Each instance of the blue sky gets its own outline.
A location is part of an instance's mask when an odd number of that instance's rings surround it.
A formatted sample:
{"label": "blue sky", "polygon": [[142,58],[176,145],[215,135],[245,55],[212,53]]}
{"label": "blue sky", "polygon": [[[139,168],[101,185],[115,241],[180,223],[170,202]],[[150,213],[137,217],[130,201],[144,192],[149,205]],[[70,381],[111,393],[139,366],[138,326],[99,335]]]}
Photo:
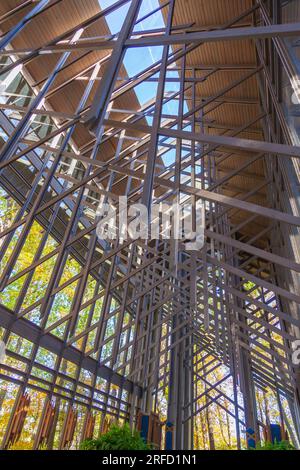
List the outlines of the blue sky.
{"label": "blue sky", "polygon": [[[150,47],[130,49],[127,50],[124,59],[124,63],[128,76],[131,78],[162,58],[163,47],[159,46],[157,47]],[[130,2],[127,4],[106,16],[106,20],[112,34],[118,33],[122,26],[130,5]],[[157,86],[157,82],[145,82],[133,88],[141,105],[145,104],[156,96]],[[136,32],[146,30],[160,29],[164,27],[164,19],[160,10],[135,26],[134,31]],[[159,6],[159,0],[143,0],[137,20],[139,20]],[[178,116],[178,101],[174,100],[165,105],[163,109],[163,113]],[[171,165],[175,159],[174,151],[171,150],[165,154],[163,160],[166,165]],[[170,83],[166,82],[165,91],[174,93],[179,90],[179,83]],[[98,0],[101,9],[105,9],[118,1],[116,0]],[[180,76],[177,71],[169,71],[167,75],[168,79],[172,77],[176,78]],[[151,125],[152,119],[148,117],[147,122]],[[153,78],[158,77],[158,75],[154,75]],[[185,104],[185,111],[188,109]]]}

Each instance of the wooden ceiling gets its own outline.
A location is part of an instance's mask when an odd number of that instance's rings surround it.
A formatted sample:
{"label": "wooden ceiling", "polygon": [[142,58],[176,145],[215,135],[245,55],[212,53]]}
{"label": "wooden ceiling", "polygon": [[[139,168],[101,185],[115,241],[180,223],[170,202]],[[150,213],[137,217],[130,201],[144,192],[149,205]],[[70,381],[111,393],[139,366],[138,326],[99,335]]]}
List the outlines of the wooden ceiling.
{"label": "wooden ceiling", "polygon": [[[196,69],[196,77],[202,77],[206,75],[210,68],[221,68],[196,86],[196,97],[198,101],[212,97],[255,69],[256,65],[255,45],[252,40],[238,41],[214,42],[201,45],[186,56],[186,66]],[[205,133],[233,136],[235,130],[254,120],[261,112],[257,77],[254,75],[231,90],[224,93],[219,99],[223,104],[210,112],[206,111],[213,108],[214,103],[206,108],[205,119],[212,121],[212,125],[204,125]],[[173,18],[173,26],[183,26],[189,25],[190,29],[199,30],[207,30],[221,28],[252,7],[252,0],[181,0],[175,2],[175,6]],[[223,185],[221,192],[226,195],[240,198],[249,191],[265,181],[265,172],[263,160],[261,159],[249,165],[246,169]],[[219,180],[244,164],[252,156],[246,152],[235,152],[228,158],[218,165],[217,178]],[[259,120],[237,135],[242,138],[256,140],[263,140],[261,121]],[[262,218],[258,217],[255,222],[247,225],[242,230],[242,235],[255,235],[257,229],[265,227],[266,221]],[[266,205],[266,189],[262,188],[253,196],[246,200],[262,205]],[[250,215],[238,210],[231,219],[234,224],[238,224]],[[253,24],[253,18],[252,13],[231,27],[249,26]],[[168,8],[163,8],[165,22],[168,14]],[[262,246],[267,240],[261,240]],[[191,77],[191,71],[186,75]],[[186,95],[191,97],[191,91]]]}
{"label": "wooden ceiling", "polygon": [[[54,6],[42,13],[25,27],[12,43],[14,48],[31,48],[36,49],[46,44],[72,28],[80,28],[81,23],[90,18],[101,11],[98,0],[61,0]],[[87,81],[78,79],[68,83],[71,79],[110,55],[110,50],[89,51],[83,50],[71,54],[64,68],[59,72],[47,99],[47,103],[56,111],[74,115],[77,107],[87,85]],[[27,63],[26,68],[36,85],[41,87],[55,66],[61,54],[47,54],[38,56]],[[89,38],[110,35],[110,31],[104,18],[100,18],[85,30],[80,38]],[[115,100],[113,108],[124,109],[130,109],[136,111],[141,108],[134,91],[130,91]],[[79,123],[76,128],[72,138],[79,149],[84,148],[94,140],[92,136],[84,125]],[[101,161],[105,161],[114,155],[118,141],[113,138],[102,144],[98,157]],[[2,32],[10,30],[33,6],[24,9],[0,25]],[[0,16],[24,2],[18,0],[2,0],[0,4]],[[110,113],[110,119],[124,119],[128,114],[116,113]],[[87,102],[87,107],[91,104],[97,87],[94,86]],[[101,65],[98,79],[104,74],[108,60]],[[127,77],[126,70],[122,67],[119,75],[124,81]],[[124,182],[118,187],[121,193],[125,186]],[[92,71],[90,68],[83,76],[90,76]],[[123,148],[130,144],[132,142],[125,142]],[[122,84],[121,79],[116,85]]]}

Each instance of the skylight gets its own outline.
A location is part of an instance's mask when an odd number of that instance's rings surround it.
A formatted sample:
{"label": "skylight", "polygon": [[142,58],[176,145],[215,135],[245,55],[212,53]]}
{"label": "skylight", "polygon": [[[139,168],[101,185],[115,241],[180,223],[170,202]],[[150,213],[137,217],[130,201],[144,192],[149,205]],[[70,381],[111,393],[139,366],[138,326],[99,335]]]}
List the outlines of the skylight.
{"label": "skylight", "polygon": [[[145,47],[130,49],[126,51],[123,64],[129,77],[132,77],[140,73],[145,69],[160,60],[162,56],[163,50],[162,46],[156,47]],[[165,27],[164,19],[161,10],[144,19],[143,19],[148,13],[157,9],[160,5],[158,0],[144,0],[141,5],[134,32],[160,29]],[[141,107],[155,99],[158,85],[156,81],[145,81],[134,88],[137,97]],[[118,33],[121,29],[129,8],[129,3],[128,3],[106,16],[106,21],[112,34]],[[178,114],[178,100],[172,100],[163,107],[163,113],[176,117]],[[165,92],[172,94],[178,92],[180,87],[179,82],[169,82],[167,81],[165,85]],[[168,166],[174,162],[174,151],[170,150],[163,158],[164,163]],[[102,10],[116,3],[118,0],[98,0]],[[167,72],[167,78],[179,78],[179,73],[176,70]],[[148,124],[151,125],[152,121],[152,117],[147,117]],[[151,78],[158,78],[158,73]],[[185,111],[187,111],[187,106],[185,102]]]}

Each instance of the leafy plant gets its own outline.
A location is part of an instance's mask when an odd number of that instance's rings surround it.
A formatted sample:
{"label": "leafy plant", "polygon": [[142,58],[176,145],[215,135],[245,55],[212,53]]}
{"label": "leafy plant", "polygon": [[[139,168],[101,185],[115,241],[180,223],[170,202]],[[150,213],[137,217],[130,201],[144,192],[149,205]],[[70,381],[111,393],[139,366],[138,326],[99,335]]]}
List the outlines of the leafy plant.
{"label": "leafy plant", "polygon": [[127,423],[122,426],[112,425],[109,431],[101,436],[97,439],[88,439],[82,442],[80,449],[83,450],[148,450],[151,448],[145,442],[138,431],[132,431]]}
{"label": "leafy plant", "polygon": [[268,442],[263,445],[258,445],[256,449],[252,449],[255,450],[265,450],[270,451],[277,450],[281,451],[288,450],[295,450],[295,449],[291,443],[287,441],[276,442],[274,443]]}

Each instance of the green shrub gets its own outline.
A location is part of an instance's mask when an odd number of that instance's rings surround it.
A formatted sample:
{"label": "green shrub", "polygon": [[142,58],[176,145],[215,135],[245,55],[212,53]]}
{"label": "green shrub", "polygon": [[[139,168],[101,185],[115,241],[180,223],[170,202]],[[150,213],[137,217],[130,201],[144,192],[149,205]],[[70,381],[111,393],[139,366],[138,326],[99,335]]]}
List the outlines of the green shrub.
{"label": "green shrub", "polygon": [[275,450],[281,450],[279,451],[286,450],[295,450],[295,449],[292,444],[291,444],[287,441],[280,441],[282,442],[278,442],[272,443],[268,442],[263,445],[258,445],[256,449],[252,449],[255,450],[268,450],[266,451]]}
{"label": "green shrub", "polygon": [[138,431],[132,431],[127,423],[121,427],[117,425],[112,425],[109,431],[101,436],[97,439],[88,439],[82,442],[80,449],[83,450],[149,450],[150,448],[145,442]]}

